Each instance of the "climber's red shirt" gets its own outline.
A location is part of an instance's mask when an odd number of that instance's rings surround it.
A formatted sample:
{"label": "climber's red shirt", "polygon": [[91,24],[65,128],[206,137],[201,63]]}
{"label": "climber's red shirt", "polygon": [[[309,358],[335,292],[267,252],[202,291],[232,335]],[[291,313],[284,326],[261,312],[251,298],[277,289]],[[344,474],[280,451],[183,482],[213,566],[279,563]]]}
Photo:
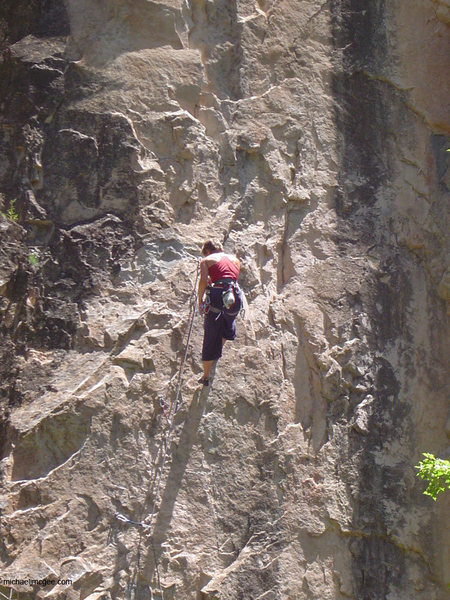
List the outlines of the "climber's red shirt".
{"label": "climber's red shirt", "polygon": [[213,283],[220,279],[226,278],[230,278],[236,281],[238,277],[239,273],[239,267],[234,263],[225,255],[219,261],[212,265],[208,269],[208,273],[212,283]]}

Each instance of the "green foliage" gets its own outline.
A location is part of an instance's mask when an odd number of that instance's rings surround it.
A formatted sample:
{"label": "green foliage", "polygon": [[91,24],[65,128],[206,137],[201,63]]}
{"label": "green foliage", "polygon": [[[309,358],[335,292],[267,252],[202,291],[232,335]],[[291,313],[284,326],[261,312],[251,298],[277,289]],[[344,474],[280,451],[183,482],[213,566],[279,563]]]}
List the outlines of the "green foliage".
{"label": "green foliage", "polygon": [[39,264],[39,256],[34,253],[30,253],[28,257],[30,265],[33,267],[37,267]]}
{"label": "green foliage", "polygon": [[12,199],[10,202],[9,207],[6,213],[1,213],[4,217],[16,223],[19,219],[19,215],[16,211],[15,206],[16,199]]}
{"label": "green foliage", "polygon": [[15,205],[16,199],[11,199],[10,204],[6,214],[7,214],[7,216],[11,221],[16,222],[19,220],[19,216],[15,209]]}
{"label": "green foliage", "polygon": [[435,501],[439,492],[444,492],[446,488],[450,490],[450,461],[448,460],[436,458],[432,453],[423,453],[424,459],[418,463],[415,467],[418,471],[417,476],[427,481],[428,481],[428,486],[423,493],[430,496],[434,499]]}

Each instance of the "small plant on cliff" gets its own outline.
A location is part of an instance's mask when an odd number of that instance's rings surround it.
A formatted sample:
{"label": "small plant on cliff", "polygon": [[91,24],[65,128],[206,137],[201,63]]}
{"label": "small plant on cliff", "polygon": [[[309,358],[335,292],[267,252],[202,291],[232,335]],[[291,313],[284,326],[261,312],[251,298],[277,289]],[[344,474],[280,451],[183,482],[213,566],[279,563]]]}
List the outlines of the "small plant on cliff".
{"label": "small plant on cliff", "polygon": [[39,257],[38,255],[34,253],[30,253],[28,256],[29,262],[32,267],[37,267],[39,264]]}
{"label": "small plant on cliff", "polygon": [[9,204],[9,208],[7,209],[6,213],[2,213],[3,216],[14,222],[16,222],[19,220],[19,216],[17,212],[16,213],[15,205],[16,199],[12,199]]}
{"label": "small plant on cliff", "polygon": [[436,458],[432,453],[423,453],[424,459],[418,463],[415,467],[418,471],[417,476],[429,482],[426,490],[422,493],[431,496],[435,501],[439,492],[443,492],[447,489],[450,489],[450,461],[448,460]]}

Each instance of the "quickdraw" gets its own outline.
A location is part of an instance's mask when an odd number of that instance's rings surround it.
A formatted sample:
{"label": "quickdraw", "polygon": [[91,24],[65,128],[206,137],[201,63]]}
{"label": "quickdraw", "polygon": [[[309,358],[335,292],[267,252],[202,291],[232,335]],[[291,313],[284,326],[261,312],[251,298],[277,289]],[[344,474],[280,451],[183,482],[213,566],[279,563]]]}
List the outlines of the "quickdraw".
{"label": "quickdraw", "polygon": [[166,419],[167,422],[170,426],[170,421],[168,416],[166,412],[166,408],[168,408],[168,406],[164,399],[164,398],[161,394],[159,395],[158,396],[158,402],[160,407],[163,414]]}
{"label": "quickdraw", "polygon": [[211,309],[210,294],[210,289],[208,286],[205,291],[205,299],[202,303],[200,307],[201,313],[204,315],[208,314],[209,310]]}

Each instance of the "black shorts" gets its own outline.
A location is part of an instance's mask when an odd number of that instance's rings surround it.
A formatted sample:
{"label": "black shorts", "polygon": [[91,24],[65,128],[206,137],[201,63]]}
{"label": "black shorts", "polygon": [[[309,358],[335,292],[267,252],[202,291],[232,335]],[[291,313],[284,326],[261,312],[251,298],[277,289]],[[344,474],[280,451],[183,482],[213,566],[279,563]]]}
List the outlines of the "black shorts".
{"label": "black shorts", "polygon": [[204,318],[204,333],[202,353],[202,361],[217,360],[222,356],[222,338],[230,341],[235,339],[236,335],[236,325],[235,320],[242,306],[242,300],[237,287],[235,290],[235,303],[228,309],[224,308],[222,300],[223,289],[219,288],[210,288],[210,306],[221,311],[217,312],[210,309]]}

